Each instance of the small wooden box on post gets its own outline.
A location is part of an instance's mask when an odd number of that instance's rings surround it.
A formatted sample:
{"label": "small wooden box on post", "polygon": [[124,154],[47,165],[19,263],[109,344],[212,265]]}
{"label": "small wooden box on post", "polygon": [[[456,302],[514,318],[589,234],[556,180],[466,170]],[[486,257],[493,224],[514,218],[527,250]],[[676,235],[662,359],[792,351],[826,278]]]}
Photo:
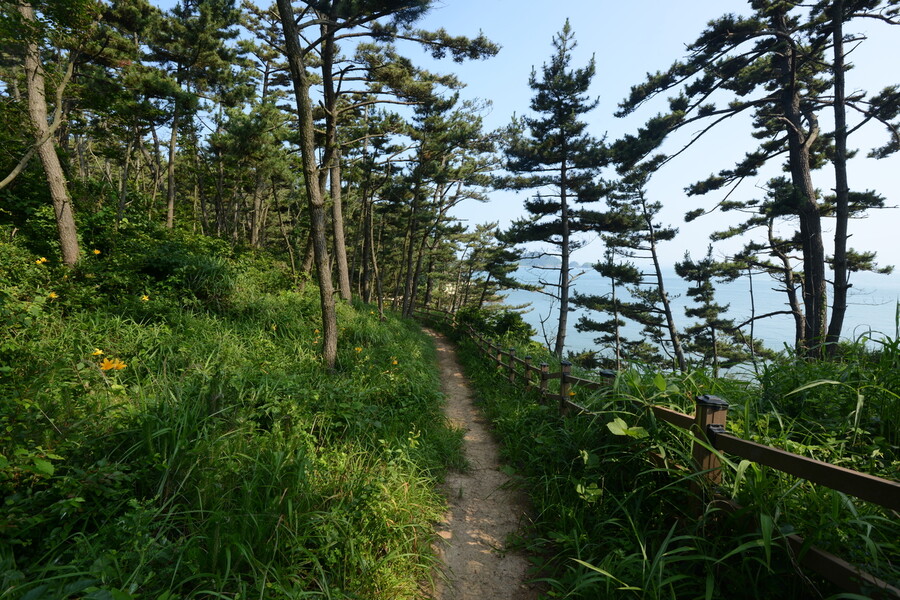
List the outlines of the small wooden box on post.
{"label": "small wooden box on post", "polygon": [[702,475],[701,481],[703,485],[699,483],[694,484],[698,503],[698,512],[702,513],[710,489],[721,482],[721,463],[718,456],[709,448],[716,433],[724,431],[729,404],[722,399],[711,395],[703,395],[695,399],[696,405],[695,420],[692,430],[695,437],[692,450],[692,455],[697,469]]}
{"label": "small wooden box on post", "polygon": [[560,384],[560,395],[559,410],[561,415],[566,415],[569,411],[568,399],[571,392],[571,383],[569,379],[571,372],[572,363],[568,361],[561,361],[560,366],[561,371]]}

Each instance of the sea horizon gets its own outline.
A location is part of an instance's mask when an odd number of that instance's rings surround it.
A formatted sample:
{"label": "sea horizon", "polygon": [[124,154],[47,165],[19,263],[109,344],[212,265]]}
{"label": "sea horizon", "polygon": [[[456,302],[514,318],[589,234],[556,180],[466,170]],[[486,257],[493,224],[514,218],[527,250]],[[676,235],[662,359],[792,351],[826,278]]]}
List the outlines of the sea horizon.
{"label": "sea horizon", "polygon": [[[852,273],[850,280],[852,286],[848,295],[848,305],[841,340],[854,340],[864,335],[874,339],[897,337],[897,308],[900,301],[900,277],[870,273]],[[788,309],[786,293],[773,289],[778,283],[767,275],[755,275],[752,280],[753,300],[751,305],[750,282],[746,277],[727,283],[716,283],[716,303],[729,306],[726,316],[739,324],[757,315]],[[545,319],[546,337],[552,341],[555,337],[558,320],[558,303],[543,293],[521,290],[505,291],[503,304],[510,307],[529,306],[519,310],[524,320],[538,332],[534,339],[546,345],[540,320]],[[778,351],[794,347],[794,319],[789,313],[754,321],[753,337],[772,350]],[[674,268],[663,268],[664,284],[671,300],[677,329],[683,330],[696,321],[685,316],[684,309],[694,303],[685,293],[689,284],[675,274]],[[593,339],[601,335],[596,332],[579,332],[574,328],[581,315],[587,315],[596,320],[607,318],[601,313],[576,307],[569,315],[566,337],[565,351],[579,352],[600,349]],[[610,292],[609,281],[587,265],[572,270],[580,274],[572,284],[572,289],[582,294],[605,294]],[[532,267],[519,267],[514,276],[521,282],[536,283],[539,274],[546,279],[554,273],[545,269],[538,270]],[[634,339],[640,335],[641,326],[629,321],[623,329],[623,336]],[[751,332],[748,325],[743,330],[747,336]]]}

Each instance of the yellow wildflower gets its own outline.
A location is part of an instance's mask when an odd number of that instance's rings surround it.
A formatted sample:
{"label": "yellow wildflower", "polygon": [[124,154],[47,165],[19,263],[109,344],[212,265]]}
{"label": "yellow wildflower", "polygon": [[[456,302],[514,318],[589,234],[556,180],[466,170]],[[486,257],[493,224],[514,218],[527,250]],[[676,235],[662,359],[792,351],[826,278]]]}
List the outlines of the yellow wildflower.
{"label": "yellow wildflower", "polygon": [[96,347],[92,353],[92,356],[98,356],[103,355],[104,352],[100,349]]}
{"label": "yellow wildflower", "polygon": [[396,359],[392,361],[392,365],[398,365],[398,361]]}
{"label": "yellow wildflower", "polygon": [[105,371],[114,370],[122,370],[127,366],[124,362],[119,359],[115,358],[111,360],[105,357],[99,366],[101,370]]}
{"label": "yellow wildflower", "polygon": [[318,335],[320,333],[319,330],[320,329],[315,329],[314,332],[314,334]]}
{"label": "yellow wildflower", "polygon": [[576,395],[574,391],[570,391],[569,394],[570,397]]}
{"label": "yellow wildflower", "polygon": [[358,353],[362,351],[362,348],[360,347],[355,347],[355,351]]}
{"label": "yellow wildflower", "polygon": [[55,292],[51,291],[48,295],[48,298],[53,299],[57,299],[59,296]]}
{"label": "yellow wildflower", "polygon": [[141,296],[141,301],[145,301],[143,302],[149,301],[150,298],[149,295],[145,294]]}
{"label": "yellow wildflower", "polygon": [[45,257],[41,257],[34,262],[37,264],[43,264],[49,261]]}
{"label": "yellow wildflower", "polygon": [[93,254],[97,255],[101,254],[101,251],[98,249],[93,249]]}

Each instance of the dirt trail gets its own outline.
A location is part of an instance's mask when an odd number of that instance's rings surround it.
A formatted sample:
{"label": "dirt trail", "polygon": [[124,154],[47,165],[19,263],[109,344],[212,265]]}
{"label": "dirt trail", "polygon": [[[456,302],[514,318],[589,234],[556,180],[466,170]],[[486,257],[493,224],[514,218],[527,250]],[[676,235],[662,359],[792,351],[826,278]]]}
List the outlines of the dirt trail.
{"label": "dirt trail", "polygon": [[446,403],[445,412],[453,424],[465,431],[465,454],[470,466],[469,473],[449,473],[444,487],[450,507],[437,529],[442,541],[437,549],[443,565],[443,573],[436,574],[435,600],[537,600],[538,590],[524,584],[529,564],[523,555],[503,550],[508,535],[518,530],[526,515],[527,505],[524,495],[508,486],[510,478],[500,470],[498,446],[492,437],[487,424],[475,406],[453,349],[447,339],[435,332],[426,330],[435,340]]}

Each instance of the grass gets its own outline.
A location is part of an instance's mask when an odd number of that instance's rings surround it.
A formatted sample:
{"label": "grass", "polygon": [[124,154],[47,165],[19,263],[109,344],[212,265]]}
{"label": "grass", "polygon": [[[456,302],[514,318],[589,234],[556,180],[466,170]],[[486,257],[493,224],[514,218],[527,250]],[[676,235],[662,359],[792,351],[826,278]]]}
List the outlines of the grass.
{"label": "grass", "polygon": [[[677,376],[639,367],[622,372],[608,391],[591,393],[575,388],[577,402],[590,408],[595,416],[559,417],[555,406],[546,406],[503,381],[504,374],[467,341],[461,339],[463,364],[502,442],[506,460],[522,474],[536,512],[533,529],[520,541],[538,556],[539,577],[548,585],[550,598],[852,598],[820,578],[798,570],[787,548],[786,535],[795,532],[896,586],[900,580],[900,525],[890,511],[747,462],[725,458],[721,491],[745,508],[729,514],[710,504],[701,519],[695,514],[697,476],[670,465],[691,465],[690,438],[683,431],[654,419],[647,406],[659,403],[692,415],[692,398],[702,394],[714,394],[731,401],[728,429],[737,435],[838,464],[896,479],[897,448],[883,437],[882,423],[859,411],[854,398],[862,386],[884,392],[872,405],[884,410],[897,390],[887,381],[896,371],[892,342],[886,342],[880,353],[846,352],[844,363],[829,366],[805,363],[805,374],[790,357],[769,366],[762,383],[713,378],[700,370]],[[821,383],[802,389],[836,370],[843,373],[842,385]],[[798,400],[794,396],[805,394],[806,410],[789,411],[783,404]],[[668,458],[670,468],[661,468],[649,456],[651,451]],[[523,346],[522,342],[503,340],[503,347]],[[884,374],[868,366],[883,364]]]}
{"label": "grass", "polygon": [[[5,502],[0,523],[0,599],[42,598],[408,598],[416,595],[432,570],[432,524],[441,514],[443,502],[433,489],[448,466],[461,464],[461,433],[450,428],[443,417],[432,343],[416,326],[390,316],[382,322],[367,305],[339,306],[340,341],[338,373],[326,375],[319,360],[316,289],[303,294],[283,290],[283,279],[269,263],[251,258],[178,258],[194,250],[176,241],[169,250],[173,274],[130,272],[120,256],[115,269],[95,261],[64,279],[67,271],[42,265],[20,248],[1,245],[0,294],[5,341],[0,358],[0,494]],[[128,366],[120,370],[100,370],[101,358],[120,359]],[[203,293],[203,277],[216,284]]]}

